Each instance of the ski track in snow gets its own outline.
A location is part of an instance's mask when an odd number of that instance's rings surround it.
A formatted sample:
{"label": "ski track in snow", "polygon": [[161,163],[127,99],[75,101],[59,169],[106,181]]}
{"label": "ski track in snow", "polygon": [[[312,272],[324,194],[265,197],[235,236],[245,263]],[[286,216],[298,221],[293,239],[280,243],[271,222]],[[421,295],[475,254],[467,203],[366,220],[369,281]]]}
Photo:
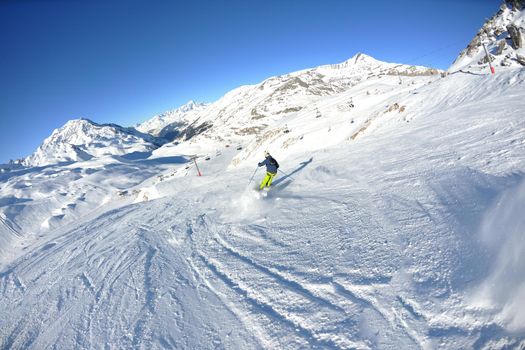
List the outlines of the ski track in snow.
{"label": "ski track in snow", "polygon": [[[359,349],[524,348],[524,329],[508,332],[506,320],[520,320],[519,316],[499,312],[506,302],[478,305],[472,301],[477,290],[491,280],[502,281],[502,269],[513,263],[503,258],[505,251],[492,251],[479,238],[479,229],[500,197],[525,183],[524,123],[514,111],[525,111],[520,84],[508,73],[484,88],[479,77],[455,75],[420,88],[417,95],[407,94],[406,105],[417,107],[409,123],[379,113],[360,137],[329,148],[291,153],[279,163],[292,177],[279,173],[271,191],[265,197],[247,186],[253,166],[225,170],[237,153],[230,148],[200,167],[205,176],[191,178],[185,164],[139,161],[102,164],[96,171],[96,159],[74,165],[51,166],[1,178],[11,196],[1,204],[0,237],[13,246],[0,270],[0,349],[22,348],[43,349],[116,349]],[[481,295],[483,302],[492,298],[518,300],[519,294],[496,294],[490,290]],[[29,198],[28,183],[40,194]],[[471,86],[465,91],[451,90],[454,85]],[[487,92],[490,88],[499,92],[495,98]],[[494,268],[493,261],[499,261],[503,268]],[[519,205],[521,197],[511,197]]]}

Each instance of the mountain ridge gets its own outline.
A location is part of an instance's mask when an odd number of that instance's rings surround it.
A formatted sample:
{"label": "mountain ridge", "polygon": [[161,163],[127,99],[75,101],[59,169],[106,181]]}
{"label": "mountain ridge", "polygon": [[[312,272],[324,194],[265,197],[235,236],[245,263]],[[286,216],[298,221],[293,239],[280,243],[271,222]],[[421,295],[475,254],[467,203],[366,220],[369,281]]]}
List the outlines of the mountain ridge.
{"label": "mountain ridge", "polygon": [[484,45],[487,49],[492,65],[498,67],[525,67],[525,1],[509,0],[505,0],[496,14],[486,21],[468,45],[458,56],[448,70],[450,72],[456,72],[462,70],[476,72],[487,70],[488,63]]}
{"label": "mountain ridge", "polygon": [[[370,79],[380,78],[381,76],[412,77],[437,76],[441,71],[426,67],[382,62],[362,53],[357,53],[349,59],[339,64],[323,65],[268,78],[257,84],[241,86],[228,92],[216,101],[185,113],[181,113],[177,115],[178,120],[173,122],[169,120],[164,123],[156,117],[144,124],[156,123],[156,130],[148,130],[154,135],[160,135],[165,128],[179,131],[174,134],[172,141],[187,141],[202,134],[214,139],[220,139],[227,143],[243,143],[242,136],[259,134],[263,130],[276,121],[285,119],[297,112],[304,111],[308,106],[325,97],[339,94],[358,84]],[[144,131],[148,129],[139,125],[138,129]],[[225,124],[230,127],[224,128]]]}
{"label": "mountain ridge", "polygon": [[39,166],[62,162],[81,161],[89,160],[96,156],[113,155],[121,155],[133,152],[147,152],[159,147],[162,143],[151,135],[142,133],[132,128],[126,128],[119,125],[110,123],[104,124],[98,124],[86,118],[80,118],[67,121],[62,127],[53,130],[53,132],[32,155],[24,159],[23,164],[26,166]]}
{"label": "mountain ridge", "polygon": [[[383,62],[363,53],[358,53],[347,60],[338,64],[323,65],[268,78],[257,84],[241,86],[230,91],[213,103],[199,103],[191,100],[179,107],[151,118],[133,127],[126,128],[112,123],[98,124],[86,118],[73,119],[54,131],[33,154],[25,158],[22,163],[26,166],[46,165],[55,162],[80,161],[90,160],[93,156],[114,155],[122,155],[126,153],[152,151],[167,143],[187,141],[201,134],[218,134],[210,137],[222,139],[229,143],[245,143],[242,136],[260,132],[267,127],[270,120],[279,120],[304,109],[308,105],[323,97],[338,94],[365,80],[383,76],[432,76],[442,72],[431,68]],[[92,133],[93,129],[114,131],[100,136],[105,142],[96,142],[96,135]],[[215,124],[221,125],[232,124],[228,130],[215,130]],[[131,136],[138,144],[137,150],[131,146]],[[114,134],[117,139],[111,141],[110,134]],[[223,132],[229,134],[229,138],[222,137]]]}
{"label": "mountain ridge", "polygon": [[[256,84],[241,86],[230,91],[213,103],[198,103],[192,100],[179,107],[153,117],[129,129],[115,124],[90,124],[95,128],[114,128],[119,136],[125,139],[130,135],[141,145],[138,149],[142,151],[153,151],[165,144],[185,142],[201,135],[206,135],[210,138],[233,144],[239,143],[246,144],[246,135],[258,136],[272,124],[286,119],[294,114],[304,112],[317,103],[320,99],[342,93],[350,88],[367,80],[388,76],[407,77],[437,76],[445,72],[433,68],[384,62],[376,59],[360,51],[341,63],[322,65],[268,78]],[[501,6],[499,11],[485,23],[465,50],[461,52],[447,71],[451,73],[462,70],[478,72],[486,68],[487,63],[482,45],[486,41],[493,64],[500,67],[520,67],[525,65],[524,33],[525,29],[525,13],[523,1],[505,0]],[[106,142],[110,147],[104,152],[104,143],[94,146],[93,138],[84,138],[87,143],[91,142],[92,146],[83,145],[81,138],[71,142],[70,138],[50,135],[33,154],[25,158],[21,163],[26,166],[41,165],[59,161],[80,161],[89,159],[93,156],[113,154],[120,155],[134,151],[127,141]],[[51,147],[50,142],[54,138],[56,143],[63,141],[63,145]],[[67,122],[60,130],[66,131],[69,127]],[[356,105],[350,99],[347,105]],[[225,128],[225,124],[231,124],[230,128]],[[318,106],[314,113],[320,113]],[[81,127],[78,132],[83,132]]]}

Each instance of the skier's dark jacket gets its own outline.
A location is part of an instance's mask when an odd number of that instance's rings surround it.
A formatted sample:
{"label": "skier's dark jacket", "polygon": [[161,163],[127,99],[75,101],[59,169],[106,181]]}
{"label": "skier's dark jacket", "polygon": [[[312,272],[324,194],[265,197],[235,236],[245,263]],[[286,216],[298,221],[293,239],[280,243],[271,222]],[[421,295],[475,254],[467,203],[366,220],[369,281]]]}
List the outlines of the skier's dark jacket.
{"label": "skier's dark jacket", "polygon": [[278,162],[270,155],[266,157],[265,160],[259,163],[258,164],[259,167],[266,165],[266,171],[273,174],[277,173],[277,170],[279,166]]}

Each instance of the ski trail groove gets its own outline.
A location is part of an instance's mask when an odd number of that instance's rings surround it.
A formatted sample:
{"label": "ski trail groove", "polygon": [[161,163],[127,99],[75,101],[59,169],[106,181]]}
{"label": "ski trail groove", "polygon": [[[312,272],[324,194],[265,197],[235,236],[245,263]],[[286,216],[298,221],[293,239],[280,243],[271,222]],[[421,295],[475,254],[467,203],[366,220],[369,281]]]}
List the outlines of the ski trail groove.
{"label": "ski trail groove", "polygon": [[357,303],[375,312],[389,325],[390,329],[401,329],[406,335],[415,345],[422,349],[426,348],[422,339],[422,336],[418,335],[415,330],[410,327],[398,313],[394,307],[391,308],[393,312],[388,312],[375,298],[362,295],[351,288],[336,281],[333,282],[339,292],[344,296]]}
{"label": "ski trail groove", "polygon": [[341,349],[336,343],[329,339],[324,339],[310,330],[302,326],[299,322],[276,310],[271,304],[257,298],[250,292],[246,290],[233,280],[220,268],[218,263],[208,260],[204,255],[199,255],[199,257],[202,261],[215,275],[218,278],[229,287],[234,290],[239,294],[254,308],[259,312],[262,312],[274,320],[284,324],[289,327],[296,330],[301,336],[309,341],[313,342],[313,345],[317,347],[324,347],[328,346],[332,348]]}
{"label": "ski trail groove", "polygon": [[85,288],[90,291],[93,296],[97,295],[96,294],[95,289],[92,282],[91,281],[87,276],[85,272],[84,273],[83,271],[79,277]]}
{"label": "ski trail groove", "polygon": [[198,227],[193,227],[193,234],[196,239],[195,243],[201,251],[199,256],[207,268],[228,287],[234,291],[243,299],[249,299],[251,306],[256,305],[264,310],[266,314],[277,320],[286,320],[287,327],[295,327],[304,339],[310,340],[315,339],[317,346],[343,349],[350,348],[368,348],[366,344],[358,340],[351,340],[351,336],[344,330],[347,323],[352,321],[352,314],[356,309],[352,304],[342,302],[329,292],[334,288],[329,284],[315,285],[319,288],[312,290],[301,281],[287,277],[277,270],[262,265],[234,248],[222,238],[222,234],[229,235],[232,231],[232,225],[218,225],[212,221],[210,217],[200,216],[198,222]]}
{"label": "ski trail groove", "polygon": [[256,269],[261,272],[266,274],[277,281],[281,285],[286,287],[300,294],[318,304],[340,312],[345,312],[345,310],[325,299],[316,295],[298,282],[287,278],[269,268],[259,264],[252,259],[242,254],[235,250],[224,241],[216,234],[216,241],[232,256]]}
{"label": "ski trail groove", "polygon": [[263,346],[263,344],[271,344],[270,348],[277,348],[279,344],[259,325],[257,321],[251,319],[248,315],[248,311],[242,309],[239,304],[245,303],[243,299],[242,303],[235,303],[225,295],[225,293],[219,291],[217,285],[211,282],[197,266],[196,263],[198,261],[202,262],[207,269],[211,270],[214,275],[227,286],[231,288],[228,280],[223,278],[212,270],[207,265],[206,260],[202,255],[194,256],[197,261],[191,259],[187,261],[195,275],[196,280],[199,279],[203,281],[207,288],[219,298],[223,304],[239,321],[246,329],[250,329],[255,335],[255,339],[259,348],[263,349],[268,347]]}

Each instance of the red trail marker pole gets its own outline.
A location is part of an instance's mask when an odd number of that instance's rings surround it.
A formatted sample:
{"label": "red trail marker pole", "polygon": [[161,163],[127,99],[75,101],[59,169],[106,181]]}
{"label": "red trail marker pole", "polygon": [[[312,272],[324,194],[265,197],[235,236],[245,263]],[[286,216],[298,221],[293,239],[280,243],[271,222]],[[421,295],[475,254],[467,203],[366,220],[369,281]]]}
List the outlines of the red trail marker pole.
{"label": "red trail marker pole", "polygon": [[194,158],[193,157],[194,163],[198,172],[198,176],[202,176],[202,175],[196,162],[196,159]]}
{"label": "red trail marker pole", "polygon": [[491,63],[490,57],[487,49],[484,43],[483,42],[483,47],[485,51],[488,63],[492,74],[495,74],[495,70]]}

